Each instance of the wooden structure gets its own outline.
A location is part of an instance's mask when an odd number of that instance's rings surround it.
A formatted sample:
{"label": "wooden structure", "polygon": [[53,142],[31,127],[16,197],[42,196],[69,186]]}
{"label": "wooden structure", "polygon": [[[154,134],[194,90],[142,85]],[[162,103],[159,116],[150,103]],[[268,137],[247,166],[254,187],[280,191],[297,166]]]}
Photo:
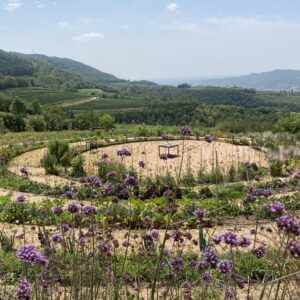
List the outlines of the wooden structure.
{"label": "wooden structure", "polygon": [[165,144],[162,144],[158,146],[159,156],[161,156],[161,148],[167,149],[168,158],[170,155],[170,149],[175,148],[177,148],[177,156],[179,156],[179,145],[177,144],[173,144],[175,143],[169,141]]}

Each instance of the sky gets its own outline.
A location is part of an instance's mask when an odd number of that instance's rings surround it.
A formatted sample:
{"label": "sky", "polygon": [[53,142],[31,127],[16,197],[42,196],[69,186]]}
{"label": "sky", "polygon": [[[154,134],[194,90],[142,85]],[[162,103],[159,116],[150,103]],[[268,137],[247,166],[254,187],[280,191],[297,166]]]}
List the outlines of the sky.
{"label": "sky", "polygon": [[176,1],[154,0],[29,0],[0,0],[0,49],[25,53],[37,53],[74,59],[85,63],[125,79],[149,79],[153,80],[169,78],[206,78],[239,75],[276,69],[300,69],[300,0],[180,0]]}

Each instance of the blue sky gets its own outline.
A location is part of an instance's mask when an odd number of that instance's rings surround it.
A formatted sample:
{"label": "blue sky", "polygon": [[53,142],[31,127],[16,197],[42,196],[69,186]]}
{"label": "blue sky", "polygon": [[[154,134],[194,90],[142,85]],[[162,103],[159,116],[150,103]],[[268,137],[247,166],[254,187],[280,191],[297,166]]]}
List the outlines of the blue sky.
{"label": "blue sky", "polygon": [[245,74],[281,68],[300,69],[300,14],[300,0],[183,0],[179,1],[151,0],[70,0],[0,0],[0,49],[28,53],[38,53],[75,59],[127,79],[191,78],[196,77],[214,77]]}

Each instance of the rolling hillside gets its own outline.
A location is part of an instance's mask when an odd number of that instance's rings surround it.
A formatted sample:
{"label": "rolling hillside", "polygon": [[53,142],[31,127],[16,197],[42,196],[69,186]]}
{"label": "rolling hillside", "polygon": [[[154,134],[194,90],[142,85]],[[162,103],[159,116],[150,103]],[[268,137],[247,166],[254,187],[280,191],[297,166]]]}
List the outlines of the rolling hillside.
{"label": "rolling hillside", "polygon": [[216,79],[200,80],[194,85],[205,86],[234,87],[235,86],[245,88],[250,88],[258,90],[275,91],[279,91],[300,90],[300,71],[296,70],[274,70],[274,71],[259,73],[254,73],[249,75],[233,77],[224,78]]}
{"label": "rolling hillside", "polygon": [[97,69],[82,63],[67,58],[51,57],[45,55],[37,54],[31,54],[26,56],[50,65],[63,71],[78,75],[86,79],[91,81],[95,81],[105,83],[121,82],[124,81],[111,74],[103,72]]}

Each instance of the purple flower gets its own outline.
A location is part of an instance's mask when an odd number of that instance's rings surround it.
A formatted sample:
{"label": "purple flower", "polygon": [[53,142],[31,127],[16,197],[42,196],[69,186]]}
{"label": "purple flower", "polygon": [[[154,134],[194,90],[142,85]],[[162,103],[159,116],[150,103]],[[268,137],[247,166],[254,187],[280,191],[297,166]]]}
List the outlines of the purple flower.
{"label": "purple flower", "polygon": [[183,259],[180,257],[175,257],[171,259],[170,260],[169,265],[170,263],[170,269],[171,267],[172,271],[177,272],[182,271],[183,267]]}
{"label": "purple flower", "polygon": [[111,179],[117,176],[117,172],[116,172],[112,170],[110,171],[106,174],[106,177],[109,179]]}
{"label": "purple flower", "polygon": [[230,289],[229,289],[225,291],[225,299],[235,298],[237,294],[235,291],[236,290]]}
{"label": "purple flower", "polygon": [[67,224],[65,223],[61,225],[60,228],[62,231],[63,232],[68,232],[70,228],[71,227]]}
{"label": "purple flower", "polygon": [[70,203],[68,206],[68,211],[71,213],[75,213],[79,212],[80,206],[75,203]]}
{"label": "purple flower", "polygon": [[16,201],[20,203],[23,203],[27,200],[26,199],[25,195],[21,194],[16,197]]}
{"label": "purple flower", "polygon": [[270,189],[262,188],[264,189],[259,189],[257,190],[257,194],[258,196],[262,196],[266,198],[270,197],[272,194],[271,190]]}
{"label": "purple flower", "polygon": [[204,215],[204,211],[202,209],[198,208],[196,209],[195,209],[194,213],[193,213],[196,218],[199,219],[203,219]]}
{"label": "purple flower", "polygon": [[252,250],[252,254],[254,254],[257,258],[261,258],[265,256],[266,252],[266,247],[262,245],[260,245],[256,247]]}
{"label": "purple flower", "polygon": [[87,179],[87,183],[92,186],[99,187],[101,185],[101,181],[98,176],[92,175],[94,176],[88,176]]}
{"label": "purple flower", "polygon": [[220,235],[221,236],[215,235],[213,235],[211,239],[212,241],[215,245],[219,245],[220,244],[222,240],[222,236]]}
{"label": "purple flower", "polygon": [[115,185],[113,183],[109,183],[105,185],[104,188],[104,192],[108,194],[114,189]]}
{"label": "purple flower", "polygon": [[212,143],[214,139],[213,138],[211,135],[206,134],[204,137],[204,141],[208,143]]}
{"label": "purple flower", "polygon": [[118,192],[118,193],[117,197],[119,198],[117,199],[126,200],[130,198],[130,193],[128,189],[126,188],[122,189]]}
{"label": "purple flower", "polygon": [[168,140],[168,135],[165,133],[164,132],[161,136],[161,140]]}
{"label": "purple flower", "polygon": [[145,162],[143,161],[139,161],[138,164],[140,168],[144,169],[145,167]]}
{"label": "purple flower", "polygon": [[62,234],[56,233],[55,234],[54,233],[50,239],[53,243],[58,243],[62,242],[64,238]]}
{"label": "purple flower", "polygon": [[282,215],[285,209],[285,205],[279,202],[271,202],[269,206],[269,210],[270,214],[275,215]]}
{"label": "purple flower", "polygon": [[102,153],[101,158],[105,160],[106,159],[109,157],[107,153]]}
{"label": "purple flower", "polygon": [[210,263],[209,264],[212,268],[216,267],[217,263],[218,263],[218,259],[216,253],[210,248],[212,247],[207,247],[205,251],[204,255],[206,262]]}
{"label": "purple flower", "polygon": [[223,240],[225,244],[233,246],[237,246],[238,244],[237,235],[233,232],[230,231],[226,232],[226,233],[222,235],[222,240]]}
{"label": "purple flower", "polygon": [[152,231],[151,229],[150,236],[154,239],[160,238],[159,237],[159,232],[157,230],[153,229]]}
{"label": "purple flower", "polygon": [[249,202],[253,203],[256,199],[256,196],[252,194],[247,194],[246,198]]}
{"label": "purple flower", "polygon": [[279,180],[280,181],[277,181],[276,185],[278,188],[282,188],[288,185],[287,184],[287,183],[283,181]]}
{"label": "purple flower", "polygon": [[64,192],[63,196],[69,199],[75,199],[75,195],[73,191],[71,190],[67,190],[69,191]]}
{"label": "purple flower", "polygon": [[135,186],[137,185],[137,181],[135,177],[133,176],[130,176],[126,177],[123,181],[124,184],[126,185]]}
{"label": "purple flower", "polygon": [[300,223],[298,219],[292,216],[286,215],[280,217],[276,220],[276,224],[279,230],[284,231],[287,233],[290,233],[298,235],[300,234]]}
{"label": "purple flower", "polygon": [[132,155],[130,151],[131,150],[129,150],[125,148],[121,148],[123,149],[119,149],[117,152],[117,155],[123,157],[130,156]]}
{"label": "purple flower", "polygon": [[119,241],[117,239],[114,239],[113,238],[112,243],[115,248],[119,248]]}
{"label": "purple flower", "polygon": [[97,248],[103,253],[110,255],[110,245],[106,242],[102,242],[97,244]]}
{"label": "purple flower", "polygon": [[82,208],[82,212],[83,211],[85,215],[89,215],[96,214],[97,211],[95,207],[93,206],[85,206]]}
{"label": "purple flower", "polygon": [[207,272],[204,272],[202,276],[203,280],[208,282],[211,281],[212,277],[211,273]]}
{"label": "purple flower", "polygon": [[243,247],[241,248],[246,248],[250,245],[251,245],[252,242],[250,238],[242,236],[242,238],[241,236],[238,240],[238,246]]}
{"label": "purple flower", "polygon": [[183,126],[181,129],[181,134],[184,136],[190,135],[191,133],[191,128],[190,127],[186,125],[187,126]]}
{"label": "purple flower", "polygon": [[199,271],[201,271],[207,268],[208,267],[208,263],[205,261],[199,261],[195,263],[195,269]]}
{"label": "purple flower", "polygon": [[233,268],[233,266],[232,261],[227,259],[222,259],[224,260],[220,260],[217,264],[216,268],[219,273],[224,274],[231,273]]}
{"label": "purple flower", "polygon": [[20,169],[21,174],[27,177],[28,177],[29,172],[27,167],[26,166],[22,166]]}
{"label": "purple flower", "polygon": [[299,258],[300,256],[300,246],[298,242],[294,240],[290,240],[288,244],[288,249],[292,257],[297,258]]}
{"label": "purple flower", "polygon": [[82,237],[78,239],[77,242],[79,245],[84,246],[86,243],[87,242],[86,239],[85,239]]}
{"label": "purple flower", "polygon": [[34,245],[30,244],[24,244],[18,248],[17,253],[18,259],[22,262],[29,263],[42,262],[43,258],[45,258],[36,248]]}
{"label": "purple flower", "polygon": [[25,279],[22,279],[18,285],[15,293],[16,299],[21,300],[29,300],[30,298],[30,288],[31,286],[28,280],[24,278]]}
{"label": "purple flower", "polygon": [[53,213],[59,216],[60,215],[64,212],[63,211],[62,207],[53,207],[52,210]]}
{"label": "purple flower", "polygon": [[251,229],[250,232],[251,235],[255,235],[257,233],[256,230],[257,229]]}

